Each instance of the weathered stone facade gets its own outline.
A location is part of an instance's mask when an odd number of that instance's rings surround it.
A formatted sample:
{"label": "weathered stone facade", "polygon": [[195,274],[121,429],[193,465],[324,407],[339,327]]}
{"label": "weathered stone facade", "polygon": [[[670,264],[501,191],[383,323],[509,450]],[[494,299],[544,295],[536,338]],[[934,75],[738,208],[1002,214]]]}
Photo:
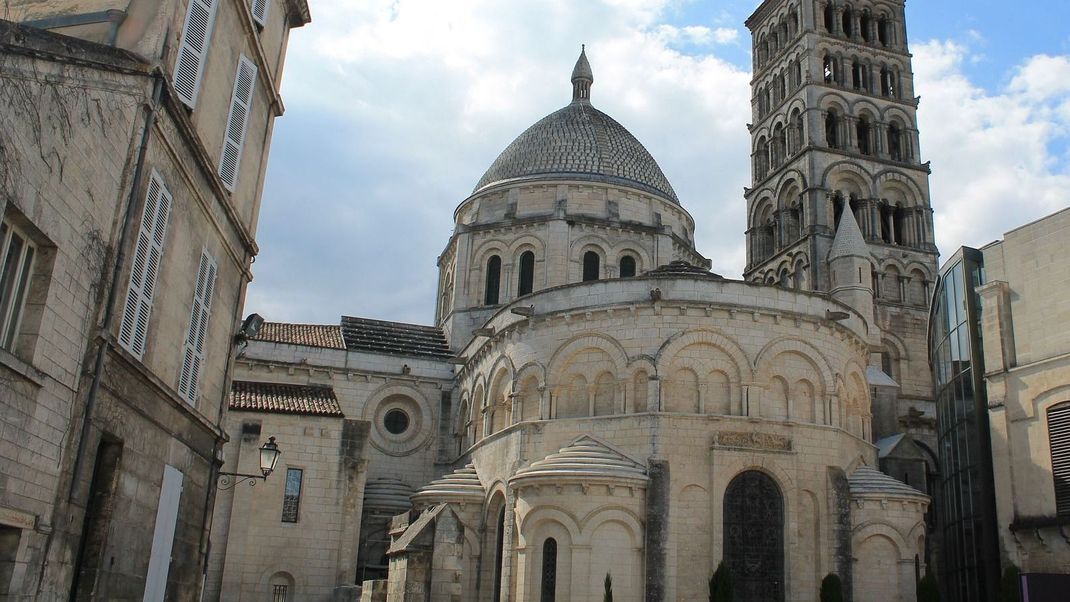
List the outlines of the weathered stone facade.
{"label": "weathered stone facade", "polygon": [[[175,67],[183,40],[188,1],[88,1],[8,2],[4,14],[24,24],[0,21],[0,208],[7,244],[16,237],[36,250],[22,296],[13,307],[15,339],[0,351],[0,407],[3,418],[0,486],[0,592],[13,599],[195,600],[200,593],[218,459],[225,437],[221,422],[233,340],[256,246],[253,238],[272,122],[281,112],[277,81],[289,29],[309,20],[304,2],[281,2],[262,30],[253,25],[245,2],[213,2],[215,35],[206,40],[195,108],[177,98]],[[239,54],[251,57],[259,78],[251,91],[237,174],[225,183],[220,174]]]}

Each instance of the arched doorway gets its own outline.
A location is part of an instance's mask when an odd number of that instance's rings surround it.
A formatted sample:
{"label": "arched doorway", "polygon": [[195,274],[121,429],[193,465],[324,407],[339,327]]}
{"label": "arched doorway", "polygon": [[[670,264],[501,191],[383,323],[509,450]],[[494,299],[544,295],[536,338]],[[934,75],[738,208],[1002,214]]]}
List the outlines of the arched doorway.
{"label": "arched doorway", "polygon": [[784,507],[782,495],[776,483],[764,473],[752,470],[741,473],[733,479],[726,489],[723,506],[724,559],[734,578],[736,602],[784,602]]}

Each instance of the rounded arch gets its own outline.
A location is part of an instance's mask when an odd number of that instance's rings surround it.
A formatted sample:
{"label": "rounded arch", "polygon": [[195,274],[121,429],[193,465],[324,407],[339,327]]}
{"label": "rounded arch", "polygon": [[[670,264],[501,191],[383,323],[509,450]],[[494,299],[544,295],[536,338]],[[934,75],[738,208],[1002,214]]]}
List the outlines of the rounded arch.
{"label": "rounded arch", "polygon": [[623,525],[634,537],[633,544],[638,548],[641,544],[641,539],[643,531],[643,519],[633,510],[622,505],[600,506],[585,515],[578,521],[581,531],[581,539],[577,540],[578,545],[590,543],[590,537],[601,526],[606,523],[615,522]]}
{"label": "rounded arch", "polygon": [[513,259],[514,264],[521,253],[526,250],[530,250],[535,252],[537,258],[542,256],[545,248],[544,242],[539,238],[530,234],[526,234],[519,237],[510,243],[508,250],[510,255]]}
{"label": "rounded arch", "polygon": [[761,600],[771,602],[782,602],[785,598],[786,535],[785,530],[787,516],[784,491],[769,474],[759,470],[746,470],[735,475],[726,485],[722,505],[722,529],[724,562],[734,574],[736,594],[744,600]]}
{"label": "rounded arch", "polygon": [[766,380],[772,377],[772,362],[780,353],[790,352],[798,354],[805,358],[812,363],[820,379],[820,383],[813,383],[826,392],[832,389],[834,381],[833,375],[828,360],[815,346],[804,340],[788,337],[781,337],[766,344],[758,354],[755,361],[755,369],[761,379]]}
{"label": "rounded arch", "polygon": [[[874,178],[876,186],[880,192],[879,196],[893,200],[904,200],[909,202],[909,206],[918,206],[926,196],[920,185],[916,181],[896,170],[883,170]],[[894,198],[885,191],[901,190],[903,199]]]}
{"label": "rounded arch", "polygon": [[690,345],[699,344],[707,344],[719,349],[728,355],[735,365],[738,378],[745,382],[749,382],[753,377],[753,370],[746,354],[740,345],[724,334],[714,330],[704,329],[683,331],[665,341],[656,354],[655,365],[656,375],[666,375],[671,362],[679,352]]}
{"label": "rounded arch", "polygon": [[840,161],[828,166],[822,175],[822,181],[828,190],[842,190],[849,192],[860,193],[862,198],[870,198],[874,196],[873,179],[870,173],[862,167],[853,163],[845,161]]}
{"label": "rounded arch", "polygon": [[573,513],[561,506],[541,504],[534,500],[526,499],[525,490],[521,490],[518,497],[532,504],[533,509],[522,516],[518,526],[518,532],[521,539],[521,545],[525,545],[544,523],[555,523],[564,528],[572,542],[578,541],[581,537],[580,522]]}
{"label": "rounded arch", "polygon": [[589,348],[595,348],[604,351],[612,360],[619,373],[622,368],[628,364],[628,357],[623,347],[616,339],[601,333],[590,332],[577,335],[563,343],[552,355],[549,364],[547,375],[551,380],[560,376],[562,369],[568,364],[570,359],[577,353]]}

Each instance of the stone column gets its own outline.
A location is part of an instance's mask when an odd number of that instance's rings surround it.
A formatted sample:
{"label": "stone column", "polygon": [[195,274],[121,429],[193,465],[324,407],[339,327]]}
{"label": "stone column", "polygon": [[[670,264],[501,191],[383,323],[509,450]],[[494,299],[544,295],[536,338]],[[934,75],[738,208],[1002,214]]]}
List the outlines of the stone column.
{"label": "stone column", "polygon": [[549,388],[544,385],[539,385],[538,389],[540,396],[540,405],[539,414],[540,420],[547,420],[551,418],[550,414],[551,408],[551,394]]}
{"label": "stone column", "polygon": [[654,375],[650,376],[647,402],[648,404],[647,412],[652,407],[658,412],[662,411],[663,403],[661,399],[661,381],[660,376]]}
{"label": "stone column", "polygon": [[665,602],[667,598],[668,570],[667,564],[670,520],[670,497],[671,487],[669,463],[665,460],[651,458],[648,463],[648,471],[649,481],[646,496],[646,522],[644,536],[645,564],[646,569],[645,602]]}
{"label": "stone column", "polygon": [[516,518],[515,509],[516,496],[515,491],[510,488],[506,490],[505,513],[502,536],[503,546],[501,576],[498,586],[500,591],[499,602],[511,602],[512,598],[511,586],[513,571],[513,544]]}

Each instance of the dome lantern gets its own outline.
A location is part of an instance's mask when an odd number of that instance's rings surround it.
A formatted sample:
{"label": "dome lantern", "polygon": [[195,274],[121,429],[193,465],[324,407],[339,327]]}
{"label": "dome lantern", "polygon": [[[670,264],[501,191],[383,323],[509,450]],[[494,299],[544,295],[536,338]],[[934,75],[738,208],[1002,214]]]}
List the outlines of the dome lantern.
{"label": "dome lantern", "polygon": [[571,79],[573,86],[573,102],[590,102],[590,90],[594,81],[593,72],[585,53],[585,45],[581,45],[581,53],[574,68]]}

